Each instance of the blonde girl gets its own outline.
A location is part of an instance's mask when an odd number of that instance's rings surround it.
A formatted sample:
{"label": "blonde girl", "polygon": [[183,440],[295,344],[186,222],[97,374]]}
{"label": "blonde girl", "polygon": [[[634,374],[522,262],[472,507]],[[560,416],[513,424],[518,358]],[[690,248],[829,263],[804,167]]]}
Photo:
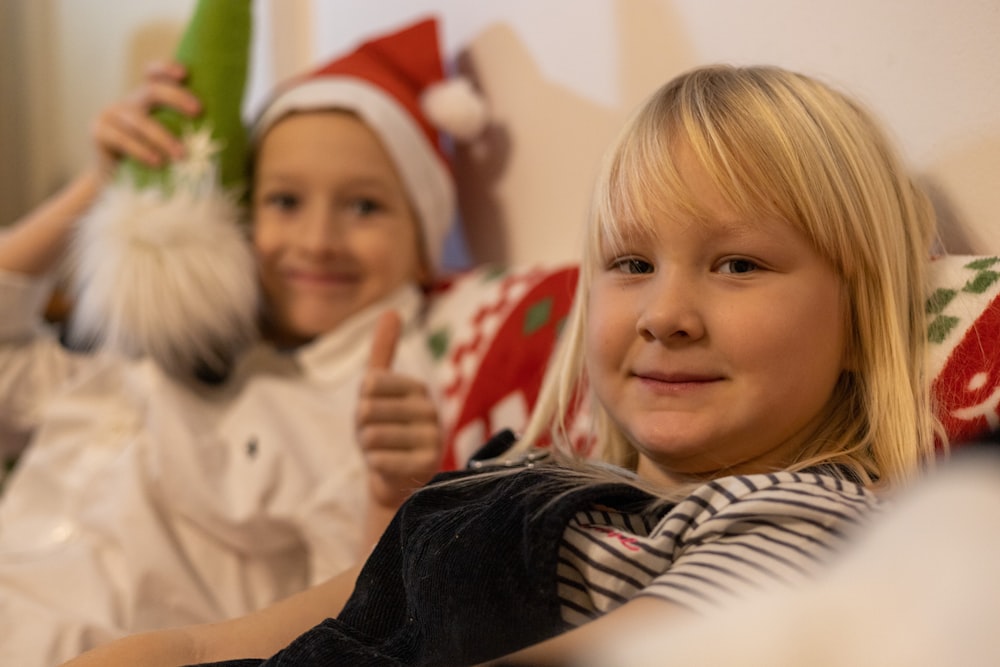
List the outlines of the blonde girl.
{"label": "blonde girl", "polygon": [[[681,146],[687,146],[737,217],[747,220],[780,220],[796,228],[838,272],[848,293],[847,329],[851,367],[840,377],[831,409],[809,444],[786,466],[790,471],[833,462],[867,483],[895,484],[911,476],[924,461],[932,460],[934,435],[941,435],[930,406],[925,313],[927,261],[936,227],[930,200],[915,186],[884,132],[857,102],[812,78],[775,67],[718,67],[696,70],[671,82],[655,94],[623,131],[597,183],[575,303],[562,347],[518,448],[524,449],[552,435],[555,443],[572,443],[565,416],[577,414],[580,384],[586,380],[585,354],[589,288],[602,263],[602,248],[626,245],[629,235],[652,232],[658,218],[680,205],[694,218],[705,215],[700,198],[669,158]],[[635,470],[639,454],[598,401],[592,402],[594,435],[608,461]]]}

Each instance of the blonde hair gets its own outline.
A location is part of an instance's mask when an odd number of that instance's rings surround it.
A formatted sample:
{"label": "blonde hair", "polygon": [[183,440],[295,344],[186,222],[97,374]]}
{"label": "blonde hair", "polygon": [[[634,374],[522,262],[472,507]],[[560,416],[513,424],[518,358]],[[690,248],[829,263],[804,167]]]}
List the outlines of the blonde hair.
{"label": "blonde hair", "polygon": [[[789,470],[829,465],[867,483],[894,484],[909,477],[933,457],[935,436],[942,437],[931,408],[925,330],[926,271],[935,228],[934,213],[925,195],[915,187],[882,130],[858,103],[812,78],[773,67],[711,66],[690,71],[665,84],[638,110],[608,153],[594,194],[573,310],[520,446],[529,448],[550,437],[558,452],[570,449],[568,416],[576,413],[586,381],[583,350],[589,286],[603,246],[614,247],[638,227],[677,207],[699,215],[698,195],[686,186],[673,159],[681,146],[689,150],[736,214],[752,219],[771,218],[788,222],[804,234],[841,277],[848,299],[848,358],[852,362],[836,386],[830,412]],[[637,453],[598,402],[588,397],[595,441],[607,461],[635,470]]]}

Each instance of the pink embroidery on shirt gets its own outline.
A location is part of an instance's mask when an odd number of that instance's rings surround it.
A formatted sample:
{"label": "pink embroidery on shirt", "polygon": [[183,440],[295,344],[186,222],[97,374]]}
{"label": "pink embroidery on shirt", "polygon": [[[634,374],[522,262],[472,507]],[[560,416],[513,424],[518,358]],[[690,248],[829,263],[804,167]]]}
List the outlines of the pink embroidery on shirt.
{"label": "pink embroidery on shirt", "polygon": [[638,540],[636,537],[627,535],[607,526],[591,524],[582,524],[580,527],[602,533],[608,537],[617,540],[625,548],[632,551],[639,551]]}

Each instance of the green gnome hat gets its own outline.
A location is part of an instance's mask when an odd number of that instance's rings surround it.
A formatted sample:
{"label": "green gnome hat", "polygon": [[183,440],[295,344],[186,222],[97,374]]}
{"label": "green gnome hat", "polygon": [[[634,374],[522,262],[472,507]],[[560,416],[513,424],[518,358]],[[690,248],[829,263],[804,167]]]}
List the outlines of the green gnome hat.
{"label": "green gnome hat", "polygon": [[188,68],[187,86],[201,99],[203,112],[193,120],[172,109],[157,109],[153,115],[185,143],[185,158],[155,169],[128,158],[122,160],[112,183],[80,223],[74,246],[75,301],[70,332],[71,341],[136,357],[150,357],[170,373],[190,374],[194,370],[224,371],[235,354],[255,336],[257,308],[256,269],[240,206],[247,153],[247,137],[241,114],[251,38],[251,0],[199,0],[174,57]]}

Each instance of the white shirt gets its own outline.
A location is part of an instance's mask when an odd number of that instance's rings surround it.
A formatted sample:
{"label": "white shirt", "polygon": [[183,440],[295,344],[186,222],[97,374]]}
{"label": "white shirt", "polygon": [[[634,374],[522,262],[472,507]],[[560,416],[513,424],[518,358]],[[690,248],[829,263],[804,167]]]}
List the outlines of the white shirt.
{"label": "white shirt", "polygon": [[243,356],[224,385],[213,387],[171,377],[147,359],[131,360],[108,354],[81,355],[68,352],[42,325],[39,316],[47,294],[46,284],[0,272],[0,424],[16,433],[32,432],[32,440],[5,486],[0,509],[0,664],[48,665],[115,636],[151,628],[223,619],[253,611],[355,563],[360,556],[360,519],[366,496],[362,461],[354,439],[353,412],[370,345],[369,333],[377,316],[387,308],[399,309],[405,326],[394,369],[426,378],[432,365],[419,324],[422,296],[415,287],[406,287],[347,321],[335,331],[290,353],[260,343]]}

